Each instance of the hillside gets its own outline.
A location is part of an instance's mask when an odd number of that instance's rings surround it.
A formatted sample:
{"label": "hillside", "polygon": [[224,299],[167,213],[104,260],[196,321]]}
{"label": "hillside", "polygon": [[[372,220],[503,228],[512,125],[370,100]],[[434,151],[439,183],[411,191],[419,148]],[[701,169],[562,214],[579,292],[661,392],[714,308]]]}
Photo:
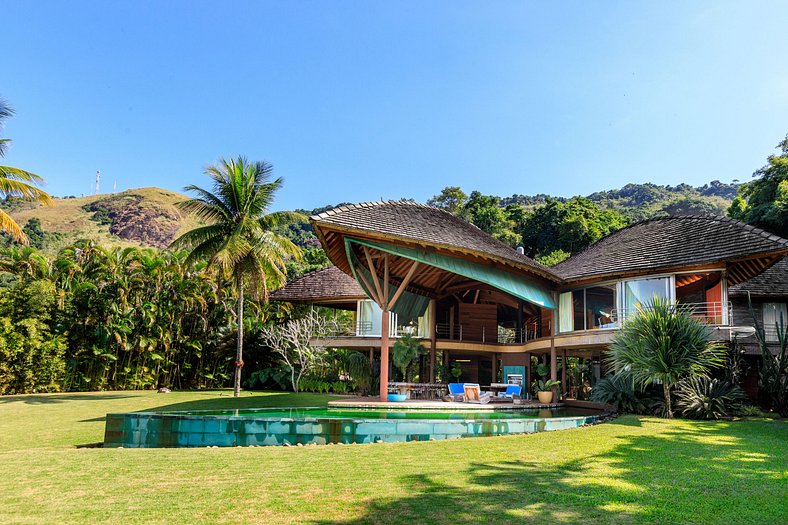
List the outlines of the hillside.
{"label": "hillside", "polygon": [[49,207],[38,204],[15,201],[3,203],[3,207],[22,227],[32,218],[39,218],[43,231],[49,234],[45,249],[52,250],[80,239],[91,239],[100,243],[123,246],[166,247],[179,234],[193,228],[199,224],[195,219],[183,213],[176,207],[176,203],[188,199],[184,195],[163,189],[151,187],[129,190],[115,194],[106,194],[75,198],[55,198],[55,206]]}

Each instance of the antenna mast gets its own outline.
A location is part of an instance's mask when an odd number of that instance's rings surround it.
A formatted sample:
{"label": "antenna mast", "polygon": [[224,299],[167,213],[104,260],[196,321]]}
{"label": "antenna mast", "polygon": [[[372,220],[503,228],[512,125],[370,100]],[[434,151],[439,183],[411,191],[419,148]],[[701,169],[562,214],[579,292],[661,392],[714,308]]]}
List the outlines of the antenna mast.
{"label": "antenna mast", "polygon": [[95,187],[95,194],[97,195],[99,194],[100,174],[100,170],[97,170],[96,174]]}

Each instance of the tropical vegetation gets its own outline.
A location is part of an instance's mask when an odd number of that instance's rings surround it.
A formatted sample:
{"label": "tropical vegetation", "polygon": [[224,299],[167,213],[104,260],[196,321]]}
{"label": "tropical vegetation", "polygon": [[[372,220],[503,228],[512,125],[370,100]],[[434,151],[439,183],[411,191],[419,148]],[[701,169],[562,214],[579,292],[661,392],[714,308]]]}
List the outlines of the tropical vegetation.
{"label": "tropical vegetation", "polygon": [[302,253],[290,240],[275,232],[275,228],[302,218],[293,212],[270,212],[276,192],[282,187],[282,178],[271,179],[273,168],[266,162],[251,162],[240,156],[235,159],[221,159],[217,165],[208,166],[204,172],[213,182],[212,190],[207,190],[195,185],[186,186],[186,190],[196,196],[180,205],[183,210],[196,216],[206,224],[184,234],[171,243],[174,248],[188,247],[191,251],[186,261],[207,261],[207,266],[226,276],[231,276],[236,297],[236,351],[234,385],[234,396],[240,395],[243,360],[243,331],[245,282],[251,282],[250,290],[254,296],[266,302],[269,289],[283,285],[287,279],[286,262],[290,258],[299,259]]}
{"label": "tropical vegetation", "polygon": [[[0,195],[6,199],[11,198],[41,202],[48,205],[52,203],[51,197],[38,187],[45,181],[39,176],[23,169],[4,165],[0,165]],[[21,244],[28,244],[29,240],[26,233],[4,210],[0,209],[0,230],[6,233]],[[14,111],[4,100],[0,99],[0,133],[2,133],[5,121],[14,115]],[[11,139],[0,136],[0,159],[6,156]]]}
{"label": "tropical vegetation", "polygon": [[726,346],[712,340],[709,328],[681,307],[675,307],[666,299],[656,297],[647,305],[639,305],[637,313],[625,321],[621,329],[617,332],[605,358],[612,369],[631,378],[635,386],[644,389],[654,384],[662,384],[665,417],[673,418],[671,394],[673,387],[682,380],[708,376],[712,369],[721,367],[725,363]]}

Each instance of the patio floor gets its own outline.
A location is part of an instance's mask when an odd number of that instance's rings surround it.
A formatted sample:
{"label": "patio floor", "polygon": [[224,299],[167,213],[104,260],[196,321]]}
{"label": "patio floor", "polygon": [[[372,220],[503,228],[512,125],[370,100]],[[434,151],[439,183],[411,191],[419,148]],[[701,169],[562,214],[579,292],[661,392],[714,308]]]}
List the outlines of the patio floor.
{"label": "patio floor", "polygon": [[517,405],[510,403],[498,403],[478,404],[472,403],[450,402],[439,400],[410,400],[402,402],[381,402],[378,397],[359,397],[359,398],[335,400],[328,402],[329,407],[355,408],[380,408],[403,409],[424,409],[447,410],[494,410],[499,409],[510,410],[556,408],[564,406],[563,403],[555,403],[545,404],[534,401],[523,401],[523,404]]}

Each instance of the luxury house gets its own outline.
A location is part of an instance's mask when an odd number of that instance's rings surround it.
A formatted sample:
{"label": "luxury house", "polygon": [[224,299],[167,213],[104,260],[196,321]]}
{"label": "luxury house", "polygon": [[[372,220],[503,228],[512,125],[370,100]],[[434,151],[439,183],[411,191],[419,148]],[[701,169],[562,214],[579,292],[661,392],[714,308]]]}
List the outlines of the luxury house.
{"label": "luxury house", "polygon": [[752,316],[747,302],[748,292],[754,297],[753,310],[768,324],[786,312],[788,240],[734,220],[707,216],[664,217],[637,223],[610,235],[553,268],[545,267],[468,223],[444,211],[414,202],[372,202],[340,207],[309,219],[334,266],[308,274],[272,294],[274,299],[346,310],[353,321],[333,336],[332,346],[368,350],[372,361],[380,360],[381,398],[386,398],[389,372],[388,350],[394,339],[407,331],[421,337],[430,351],[422,369],[422,382],[435,382],[436,362],[461,366],[464,380],[484,384],[515,379],[531,383],[533,356],[550,365],[552,379],[565,377],[567,356],[591,360],[596,375],[606,373],[602,355],[618,329],[639,306],[658,296],[684,307],[711,327],[715,338],[726,341],[741,340],[746,353],[753,355]]}

